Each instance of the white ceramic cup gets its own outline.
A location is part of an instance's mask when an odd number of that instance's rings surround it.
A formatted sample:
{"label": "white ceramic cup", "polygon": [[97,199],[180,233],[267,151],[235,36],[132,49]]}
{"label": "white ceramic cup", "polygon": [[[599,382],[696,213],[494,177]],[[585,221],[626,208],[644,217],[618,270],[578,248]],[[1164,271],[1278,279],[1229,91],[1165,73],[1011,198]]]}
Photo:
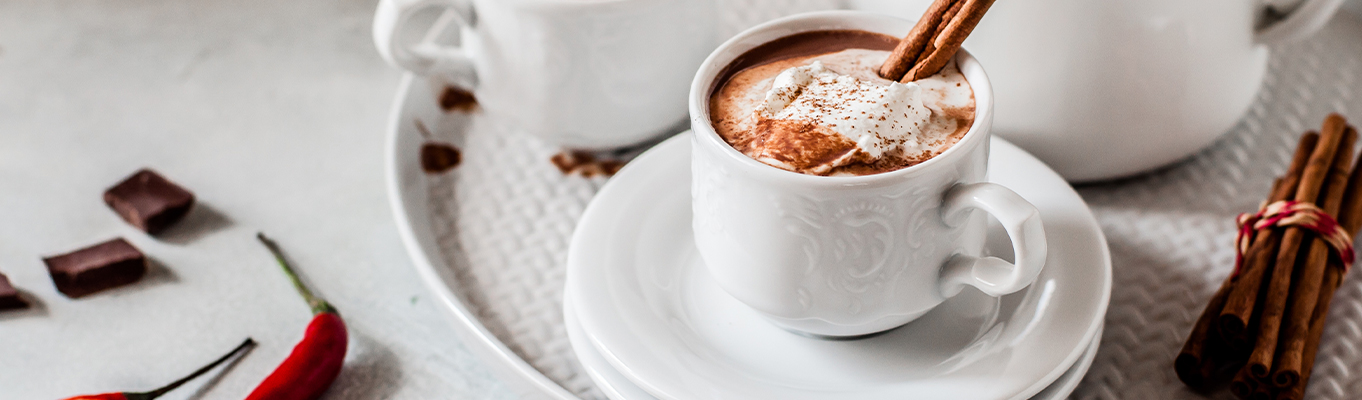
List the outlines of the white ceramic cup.
{"label": "white ceramic cup", "polygon": [[[380,0],[372,32],[379,51],[391,64],[421,75],[436,76],[473,89],[481,107],[499,123],[536,135],[551,143],[579,149],[605,149],[638,143],[674,128],[685,120],[687,83],[704,57],[714,48],[717,19],[712,0]],[[442,10],[455,16],[452,21],[461,28],[456,47],[405,37],[413,18],[421,13]]]}
{"label": "white ceramic cup", "polygon": [[[994,80],[998,109],[995,127],[998,133],[1037,156],[1071,182],[1097,181],[1141,173],[1180,160],[1204,148],[1235,125],[1255,99],[1266,72],[1268,45],[1290,42],[1312,34],[1326,22],[1343,0],[1297,0],[1281,20],[1264,21],[1264,0],[1156,0],[1122,1],[1060,0],[997,1],[964,44],[985,64]],[[854,8],[917,19],[932,0],[850,0]]]}
{"label": "white ceramic cup", "polygon": [[[710,123],[709,97],[719,73],[738,56],[756,46],[795,33],[813,30],[856,29],[901,36],[914,26],[911,20],[854,11],[827,11],[784,18],[749,29],[720,46],[701,67],[691,86],[693,228],[698,249],[711,275],[724,290],[784,328],[810,334],[839,337],[865,335],[897,327],[915,319],[969,285],[995,297],[1014,292],[1030,285],[1045,264],[1047,245],[1037,209],[1010,190],[985,181],[993,107],[992,87],[980,64],[967,52],[961,50],[956,59],[975,94],[977,117],[966,135],[950,149],[923,163],[887,173],[850,177],[808,176],[768,166],[735,150],[718,135]],[[1015,264],[993,257],[980,257],[986,234],[986,216],[974,210],[983,210],[1003,223],[1014,245]]]}

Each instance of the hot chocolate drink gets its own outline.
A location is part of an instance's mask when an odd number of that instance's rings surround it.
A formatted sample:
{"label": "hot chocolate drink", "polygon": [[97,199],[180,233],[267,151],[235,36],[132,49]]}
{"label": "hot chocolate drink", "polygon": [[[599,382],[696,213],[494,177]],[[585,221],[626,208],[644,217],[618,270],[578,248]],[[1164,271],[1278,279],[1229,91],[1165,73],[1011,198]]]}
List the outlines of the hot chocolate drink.
{"label": "hot chocolate drink", "polygon": [[807,32],[781,38],[748,51],[727,67],[711,92],[709,103],[711,122],[719,135],[735,149],[761,162],[782,169],[811,175],[867,175],[902,169],[927,160],[950,148],[968,131],[974,120],[975,105],[972,89],[953,61],[937,74],[903,84],[880,77],[878,71],[900,38],[863,31],[840,30]]}

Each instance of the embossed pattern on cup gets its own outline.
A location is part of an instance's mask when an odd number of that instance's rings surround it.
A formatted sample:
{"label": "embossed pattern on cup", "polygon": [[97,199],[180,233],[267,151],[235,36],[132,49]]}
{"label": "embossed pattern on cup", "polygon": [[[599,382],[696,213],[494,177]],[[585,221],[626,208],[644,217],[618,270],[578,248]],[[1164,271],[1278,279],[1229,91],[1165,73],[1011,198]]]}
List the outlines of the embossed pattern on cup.
{"label": "embossed pattern on cup", "polygon": [[[941,264],[952,255],[962,253],[977,255],[983,244],[984,219],[978,214],[962,225],[947,226],[940,217],[943,194],[957,183],[984,181],[986,151],[961,149],[962,160],[916,174],[911,178],[880,185],[841,185],[833,182],[817,187],[764,180],[762,176],[737,172],[712,151],[696,151],[692,169],[696,240],[707,262],[718,282],[736,297],[773,318],[798,326],[798,320],[815,319],[829,324],[854,326],[879,323],[891,327],[921,315],[944,299],[935,287]],[[956,145],[984,147],[987,142],[971,141]],[[903,268],[907,266],[930,266],[926,268]]]}

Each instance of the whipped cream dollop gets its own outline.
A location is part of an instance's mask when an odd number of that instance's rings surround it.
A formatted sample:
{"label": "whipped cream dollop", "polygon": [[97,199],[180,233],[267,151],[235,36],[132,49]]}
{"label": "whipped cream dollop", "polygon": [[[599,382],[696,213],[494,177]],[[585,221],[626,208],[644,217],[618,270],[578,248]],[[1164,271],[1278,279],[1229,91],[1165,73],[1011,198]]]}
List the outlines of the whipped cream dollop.
{"label": "whipped cream dollop", "polygon": [[[891,151],[915,154],[929,150],[927,145],[939,142],[941,138],[925,138],[931,111],[922,102],[922,88],[916,83],[874,82],[831,71],[818,60],[810,64],[787,69],[776,76],[756,117],[760,119],[795,122],[800,125],[813,125],[825,128],[844,137],[871,158],[879,158]],[[841,158],[852,158],[855,153],[845,153]]]}

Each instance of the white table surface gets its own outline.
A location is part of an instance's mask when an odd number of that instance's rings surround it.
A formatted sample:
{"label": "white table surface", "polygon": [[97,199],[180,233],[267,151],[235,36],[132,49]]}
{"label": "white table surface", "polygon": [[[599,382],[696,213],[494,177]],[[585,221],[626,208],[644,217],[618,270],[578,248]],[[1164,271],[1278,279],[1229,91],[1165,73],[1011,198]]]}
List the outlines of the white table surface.
{"label": "white table surface", "polygon": [[[89,1],[8,0],[0,2],[0,270],[36,304],[29,311],[0,313],[0,399],[53,399],[94,392],[150,389],[195,369],[250,336],[261,344],[211,388],[197,394],[205,378],[165,398],[241,399],[290,352],[310,318],[308,310],[252,235],[261,229],[281,243],[316,290],[334,303],[349,324],[351,343],[345,369],[326,399],[513,398],[452,336],[452,329],[417,278],[400,243],[385,192],[383,156],[385,120],[401,74],[378,58],[369,35],[375,0]],[[80,299],[68,299],[55,290],[40,258],[120,236],[125,237],[159,264],[140,283]],[[101,191],[142,167],[151,167],[198,195],[198,209],[164,236],[153,239],[123,222],[101,202]]]}

